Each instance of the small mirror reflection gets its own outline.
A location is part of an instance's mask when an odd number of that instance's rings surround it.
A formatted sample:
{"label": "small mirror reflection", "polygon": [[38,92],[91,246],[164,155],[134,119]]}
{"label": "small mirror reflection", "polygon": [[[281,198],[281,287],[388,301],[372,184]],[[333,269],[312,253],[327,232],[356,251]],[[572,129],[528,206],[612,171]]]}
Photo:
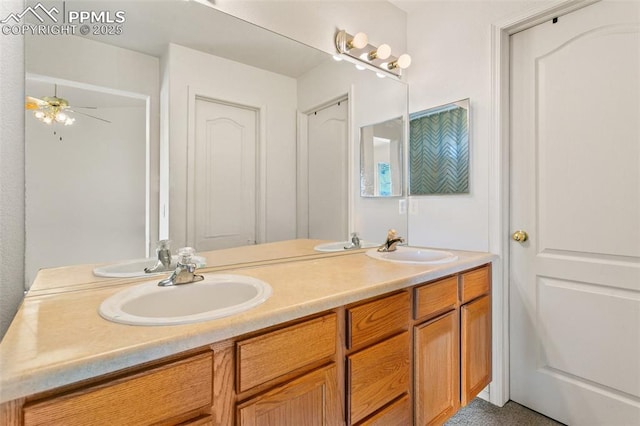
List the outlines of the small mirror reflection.
{"label": "small mirror reflection", "polygon": [[403,119],[399,117],[394,119],[373,125],[361,127],[361,195],[365,197],[390,197],[402,195],[402,149]]}

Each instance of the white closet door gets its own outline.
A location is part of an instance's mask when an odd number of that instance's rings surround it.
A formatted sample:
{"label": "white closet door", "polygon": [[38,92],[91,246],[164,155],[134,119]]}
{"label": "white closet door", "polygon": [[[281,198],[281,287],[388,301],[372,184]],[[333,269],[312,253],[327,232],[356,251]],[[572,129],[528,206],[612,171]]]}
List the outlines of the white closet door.
{"label": "white closet door", "polygon": [[308,122],[308,168],[309,238],[344,241],[348,236],[348,102],[344,100],[332,106],[310,114]]}
{"label": "white closet door", "polygon": [[640,425],[640,2],[602,1],[558,18],[558,23],[547,22],[512,36],[511,86],[512,90],[511,191],[511,228],[527,231],[529,238],[524,242],[511,241],[510,288],[511,320],[511,399],[567,424],[578,425]]}
{"label": "white closet door", "polygon": [[194,201],[188,204],[195,209],[187,216],[194,219],[194,243],[196,251],[205,251],[254,244],[256,240],[256,131],[257,113],[253,110],[198,98],[195,104],[195,169],[193,187]]}

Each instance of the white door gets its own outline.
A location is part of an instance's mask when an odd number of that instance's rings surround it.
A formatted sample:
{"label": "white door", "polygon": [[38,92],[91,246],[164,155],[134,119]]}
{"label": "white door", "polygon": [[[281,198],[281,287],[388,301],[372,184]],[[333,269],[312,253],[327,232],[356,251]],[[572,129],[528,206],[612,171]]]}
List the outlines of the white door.
{"label": "white door", "polygon": [[348,236],[348,128],[348,102],[344,100],[334,105],[308,115],[308,186],[309,238],[344,241]]}
{"label": "white door", "polygon": [[205,251],[254,244],[256,240],[256,148],[257,114],[254,110],[215,102],[207,99],[197,98],[195,104],[195,128],[193,202],[188,204],[194,210],[187,215],[194,220],[194,237],[192,243],[197,251]]}
{"label": "white door", "polygon": [[523,243],[511,240],[510,289],[510,355],[511,399],[564,423],[575,425],[640,425],[640,23],[640,2],[615,2],[603,1],[560,17],[557,23],[546,22],[511,37],[511,228],[526,230],[529,239]]}

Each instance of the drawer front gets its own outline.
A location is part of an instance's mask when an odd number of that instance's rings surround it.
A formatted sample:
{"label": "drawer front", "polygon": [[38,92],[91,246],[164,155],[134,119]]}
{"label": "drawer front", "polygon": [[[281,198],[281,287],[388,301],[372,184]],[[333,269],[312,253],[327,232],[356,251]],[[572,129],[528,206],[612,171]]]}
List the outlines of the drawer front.
{"label": "drawer front", "polygon": [[111,382],[29,405],[24,407],[24,422],[25,426],[40,425],[98,425],[150,424],[160,422],[211,406],[212,400],[213,359],[210,352]]}
{"label": "drawer front", "polygon": [[406,395],[401,398],[358,425],[359,426],[406,426],[412,424],[412,417],[410,400],[408,395]]}
{"label": "drawer front", "polygon": [[383,338],[406,329],[408,324],[409,314],[409,295],[406,291],[397,294],[347,309],[347,344],[349,348],[359,347],[382,339]]}
{"label": "drawer front", "polygon": [[420,319],[438,313],[455,308],[458,298],[458,279],[456,275],[455,276],[436,281],[419,287],[415,289],[415,319]]}
{"label": "drawer front", "polygon": [[462,303],[465,303],[476,298],[481,295],[489,293],[490,289],[490,269],[489,265],[461,274],[461,299]]}
{"label": "drawer front", "polygon": [[245,391],[303,367],[310,365],[334,355],[336,349],[337,325],[336,314],[332,313],[322,317],[242,341],[237,343],[238,385],[239,392]]}
{"label": "drawer front", "polygon": [[405,393],[409,392],[410,373],[409,369],[410,363],[409,332],[406,331],[396,336],[349,356],[347,360],[349,391],[350,398],[349,403],[349,412],[351,424],[358,422]]}

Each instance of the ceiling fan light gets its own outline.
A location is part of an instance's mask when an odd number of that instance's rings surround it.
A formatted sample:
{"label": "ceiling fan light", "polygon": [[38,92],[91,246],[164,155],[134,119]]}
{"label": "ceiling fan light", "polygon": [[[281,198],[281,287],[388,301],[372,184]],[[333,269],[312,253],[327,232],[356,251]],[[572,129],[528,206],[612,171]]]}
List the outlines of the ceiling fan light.
{"label": "ceiling fan light", "polygon": [[69,118],[68,117],[64,112],[60,111],[61,112],[56,113],[55,118],[56,121],[60,123],[67,122],[65,121]]}
{"label": "ceiling fan light", "polygon": [[35,117],[39,119],[43,119],[45,115],[42,111],[35,111],[34,114]]}
{"label": "ceiling fan light", "polygon": [[45,116],[42,120],[43,122],[47,124],[51,124],[53,121],[52,117],[48,116]]}
{"label": "ceiling fan light", "polygon": [[65,127],[66,126],[72,125],[75,121],[75,118],[67,117],[64,123]]}

